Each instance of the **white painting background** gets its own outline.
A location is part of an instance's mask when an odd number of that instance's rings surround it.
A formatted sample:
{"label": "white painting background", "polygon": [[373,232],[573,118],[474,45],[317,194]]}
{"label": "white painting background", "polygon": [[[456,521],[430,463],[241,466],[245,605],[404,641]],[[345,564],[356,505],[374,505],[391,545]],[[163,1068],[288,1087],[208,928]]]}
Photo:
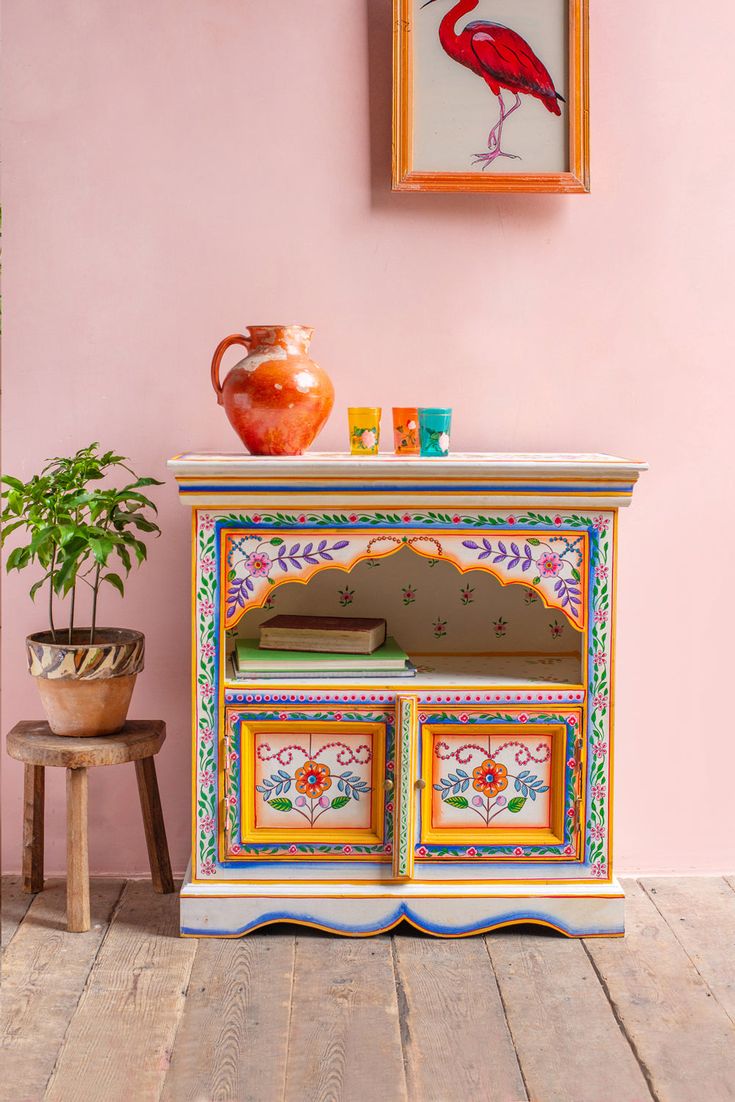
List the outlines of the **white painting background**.
{"label": "white painting background", "polygon": [[[413,0],[414,85],[413,90],[413,170],[419,172],[482,172],[482,166],[472,167],[473,154],[487,152],[488,135],[499,118],[498,102],[482,79],[446,55],[439,40],[439,23],[457,0],[437,0],[421,11],[422,0]],[[469,22],[483,19],[504,24],[524,37],[550,73],[556,89],[568,100],[568,0],[481,0],[477,8],[457,22],[459,32]],[[568,170],[568,102],[562,105],[562,117],[551,114],[542,102],[530,96],[522,96],[522,105],[507,121],[503,131],[502,150],[520,155],[522,159],[497,158],[484,173],[560,173]],[[507,108],[515,101],[512,93],[505,91],[504,96]]]}

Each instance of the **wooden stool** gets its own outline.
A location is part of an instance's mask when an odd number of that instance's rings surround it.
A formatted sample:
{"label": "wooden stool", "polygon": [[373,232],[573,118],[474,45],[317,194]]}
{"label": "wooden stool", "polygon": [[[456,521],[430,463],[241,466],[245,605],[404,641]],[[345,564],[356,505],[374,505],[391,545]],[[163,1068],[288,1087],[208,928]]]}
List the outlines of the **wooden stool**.
{"label": "wooden stool", "polygon": [[131,762],[135,763],[145,834],[154,889],[161,894],[175,891],[171,870],[154,760],[166,737],[165,723],[161,721],[129,721],[120,733],[108,736],[75,738],[54,736],[45,721],[22,721],[13,728],[7,739],[8,755],[25,763],[23,850],[23,884],[25,892],[34,893],[43,890],[45,766],[66,767],[67,815],[67,929],[82,933],[90,928],[88,845],[88,768]]}

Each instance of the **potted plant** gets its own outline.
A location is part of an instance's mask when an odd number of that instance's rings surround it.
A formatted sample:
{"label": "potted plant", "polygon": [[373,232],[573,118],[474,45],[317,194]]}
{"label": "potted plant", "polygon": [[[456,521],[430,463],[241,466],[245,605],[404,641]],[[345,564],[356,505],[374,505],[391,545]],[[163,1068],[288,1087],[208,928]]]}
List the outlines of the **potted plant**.
{"label": "potted plant", "polygon": [[[97,627],[98,601],[103,582],[125,595],[120,567],[127,576],[133,563],[141,564],[148,555],[140,534],[160,534],[160,528],[151,518],[157,507],[142,491],[147,487],[163,484],[154,478],[139,478],[122,457],[111,451],[101,453],[96,442],[70,456],[50,459],[41,471],[27,482],[4,476],[1,545],[14,533],[25,533],[28,542],[14,548],[6,560],[8,572],[38,565],[43,572],[30,588],[31,599],[45,589],[50,629],[27,636],[26,642],[29,670],[36,680],[51,730],[57,735],[88,736],[113,733],[124,725],[137,674],[143,669],[145,636],[136,630]],[[88,596],[89,627],[77,627],[80,593]],[[122,470],[133,478],[119,489],[102,483],[108,476]],[[66,625],[58,626],[57,603],[63,602],[67,611]]]}

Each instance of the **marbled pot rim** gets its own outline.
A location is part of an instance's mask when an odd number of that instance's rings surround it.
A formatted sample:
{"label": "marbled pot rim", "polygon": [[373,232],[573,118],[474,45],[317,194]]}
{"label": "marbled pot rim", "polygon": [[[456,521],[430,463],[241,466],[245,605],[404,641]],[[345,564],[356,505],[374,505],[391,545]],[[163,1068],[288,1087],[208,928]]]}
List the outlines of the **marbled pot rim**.
{"label": "marbled pot rim", "polygon": [[107,628],[103,627],[95,630],[95,643],[88,644],[89,628],[74,629],[72,643],[63,643],[63,628],[57,632],[60,641],[54,643],[49,630],[33,633],[25,638],[29,672],[32,676],[55,680],[100,680],[136,674],[144,669],[145,637],[142,632],[132,629]]}

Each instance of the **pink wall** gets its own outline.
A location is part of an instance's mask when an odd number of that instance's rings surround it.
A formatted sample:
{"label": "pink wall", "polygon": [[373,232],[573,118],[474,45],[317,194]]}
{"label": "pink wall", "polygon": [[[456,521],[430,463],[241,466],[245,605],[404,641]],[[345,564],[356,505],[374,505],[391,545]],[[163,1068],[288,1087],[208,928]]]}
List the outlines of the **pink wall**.
{"label": "pink wall", "polygon": [[[140,471],[166,477],[164,458],[187,448],[235,449],[236,441],[208,386],[208,362],[218,338],[251,322],[299,320],[316,326],[314,353],[335,379],[338,407],[319,445],[340,449],[346,404],[455,403],[457,447],[496,450],[607,450],[650,460],[632,508],[621,516],[616,852],[619,871],[732,869],[735,864],[732,785],[735,763],[724,625],[733,534],[731,491],[733,172],[731,72],[721,61],[721,44],[735,37],[735,7],[719,0],[696,16],[696,59],[690,7],[676,4],[592,3],[592,197],[407,196],[389,192],[391,50],[389,0],[5,0],[3,6],[4,466],[29,476],[43,458],[97,438],[129,454]],[[173,859],[182,870],[188,851],[188,518],[170,484],[158,493],[165,536],[153,548],[150,565],[132,579],[124,607],[108,595],[104,619],[146,631],[148,667],[136,691],[135,714],[166,717],[170,737],[158,764]],[[91,781],[91,861],[97,871],[142,872],[145,856],[132,769],[97,770]],[[3,729],[40,710],[23,668],[22,636],[45,623],[15,575],[4,587]],[[3,772],[4,868],[18,868],[22,772],[6,759]],[[57,771],[48,781],[48,868],[63,869],[63,781]],[[714,585],[703,567],[716,562]]]}

